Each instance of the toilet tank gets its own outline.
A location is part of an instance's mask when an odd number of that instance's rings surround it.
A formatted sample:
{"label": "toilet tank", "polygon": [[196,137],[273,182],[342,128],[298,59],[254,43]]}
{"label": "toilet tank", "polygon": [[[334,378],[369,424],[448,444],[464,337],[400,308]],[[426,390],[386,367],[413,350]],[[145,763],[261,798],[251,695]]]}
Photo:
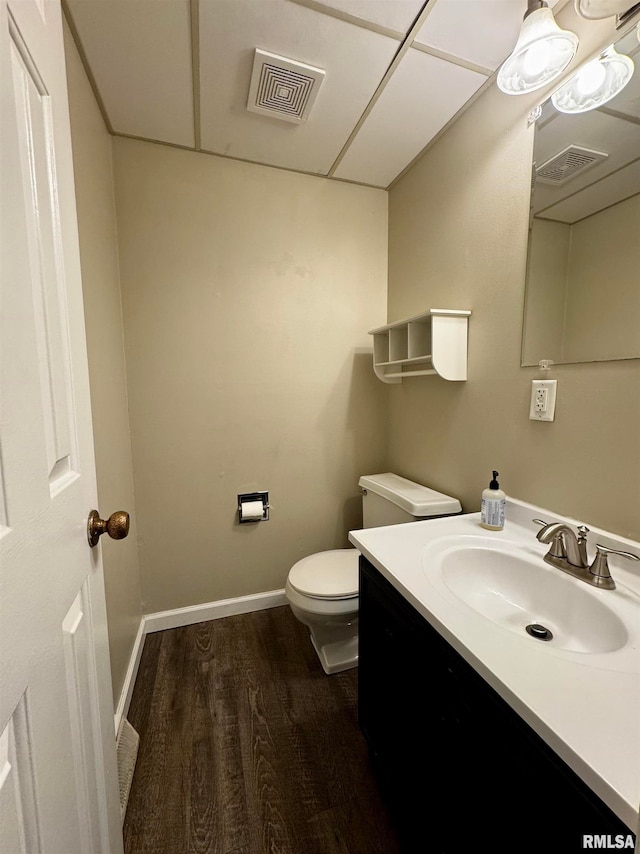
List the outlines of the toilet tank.
{"label": "toilet tank", "polygon": [[363,499],[363,527],[367,528],[391,525],[439,516],[459,514],[462,509],[459,501],[455,498],[446,495],[392,473],[383,473],[374,475],[362,476],[359,481]]}

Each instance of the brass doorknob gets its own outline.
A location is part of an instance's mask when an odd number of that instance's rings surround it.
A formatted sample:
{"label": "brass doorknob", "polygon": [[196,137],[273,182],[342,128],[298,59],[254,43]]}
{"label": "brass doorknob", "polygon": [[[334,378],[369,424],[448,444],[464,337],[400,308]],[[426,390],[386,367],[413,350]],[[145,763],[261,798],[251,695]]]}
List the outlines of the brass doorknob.
{"label": "brass doorknob", "polygon": [[87,530],[88,541],[91,548],[96,546],[101,535],[106,532],[111,538],[118,540],[126,538],[129,532],[130,520],[129,514],[124,511],[117,511],[111,514],[107,520],[101,519],[98,511],[92,510],[89,515],[88,519]]}

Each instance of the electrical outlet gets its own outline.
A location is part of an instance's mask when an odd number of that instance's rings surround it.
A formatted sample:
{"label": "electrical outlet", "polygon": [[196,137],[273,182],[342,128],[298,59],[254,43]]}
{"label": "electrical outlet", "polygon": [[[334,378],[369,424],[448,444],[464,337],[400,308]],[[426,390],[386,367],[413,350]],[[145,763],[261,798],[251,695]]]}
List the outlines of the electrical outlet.
{"label": "electrical outlet", "polygon": [[554,421],[557,381],[555,380],[533,380],[532,385],[529,417],[531,420],[546,421]]}

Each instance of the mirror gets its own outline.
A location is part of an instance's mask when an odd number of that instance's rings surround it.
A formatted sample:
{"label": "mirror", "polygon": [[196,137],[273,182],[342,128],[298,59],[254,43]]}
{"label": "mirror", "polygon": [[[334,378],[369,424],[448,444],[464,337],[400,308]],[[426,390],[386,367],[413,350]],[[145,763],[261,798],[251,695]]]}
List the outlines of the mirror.
{"label": "mirror", "polygon": [[558,112],[548,99],[536,121],[521,366],[534,366],[544,359],[567,363],[640,358],[640,46],[636,27],[619,40],[615,50],[632,57],[636,67],[631,81],[613,100],[589,112],[571,115]]}

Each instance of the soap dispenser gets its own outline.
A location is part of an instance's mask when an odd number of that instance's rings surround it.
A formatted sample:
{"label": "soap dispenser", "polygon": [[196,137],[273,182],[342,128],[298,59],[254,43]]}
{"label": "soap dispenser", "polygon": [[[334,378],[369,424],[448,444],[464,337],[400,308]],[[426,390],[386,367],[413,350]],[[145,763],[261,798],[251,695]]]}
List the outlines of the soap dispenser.
{"label": "soap dispenser", "polygon": [[483,528],[495,531],[499,531],[504,528],[505,514],[505,493],[500,488],[497,479],[499,473],[494,470],[492,479],[488,488],[483,491],[481,505],[481,519],[480,523]]}

